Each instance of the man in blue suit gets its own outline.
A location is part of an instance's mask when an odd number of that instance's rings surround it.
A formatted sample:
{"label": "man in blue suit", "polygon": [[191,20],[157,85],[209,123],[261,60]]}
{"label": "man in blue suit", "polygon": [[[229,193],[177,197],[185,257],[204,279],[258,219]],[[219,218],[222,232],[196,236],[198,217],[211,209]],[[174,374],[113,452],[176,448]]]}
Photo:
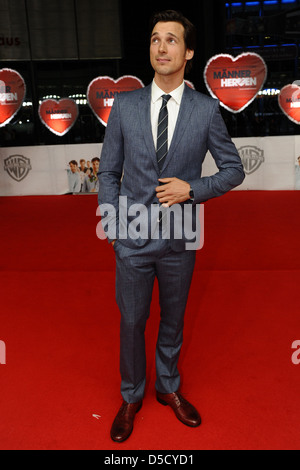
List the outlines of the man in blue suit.
{"label": "man in blue suit", "polygon": [[[163,222],[174,207],[184,208],[188,205],[191,209],[194,224],[197,216],[197,208],[201,203],[224,194],[242,183],[245,176],[239,155],[229,136],[220,112],[218,101],[197,92],[185,85],[184,78],[185,71],[193,59],[195,47],[195,27],[178,12],[168,11],[154,15],[150,46],[150,60],[155,73],[153,84],[142,89],[116,96],[107,127],[100,163],[99,178],[99,204],[105,219],[108,239],[114,247],[116,258],[116,298],[121,313],[120,350],[121,391],[123,402],[111,429],[111,438],[116,442],[124,442],[132,433],[135,416],[142,406],[146,380],[145,329],[150,310],[154,280],[158,279],[160,295],[161,318],[156,350],[156,392],[158,402],[173,409],[177,418],[186,425],[197,428],[202,420],[196,408],[185,400],[180,392],[180,375],[177,367],[183,339],[184,316],[195,263],[195,251],[188,249],[185,237],[175,236],[176,218],[169,237],[163,237]],[[149,226],[148,236],[130,236],[133,220],[131,207],[140,208],[140,223]],[[212,154],[219,171],[211,177],[201,177],[202,165],[208,150]],[[107,207],[114,207],[113,217],[106,212]]]}

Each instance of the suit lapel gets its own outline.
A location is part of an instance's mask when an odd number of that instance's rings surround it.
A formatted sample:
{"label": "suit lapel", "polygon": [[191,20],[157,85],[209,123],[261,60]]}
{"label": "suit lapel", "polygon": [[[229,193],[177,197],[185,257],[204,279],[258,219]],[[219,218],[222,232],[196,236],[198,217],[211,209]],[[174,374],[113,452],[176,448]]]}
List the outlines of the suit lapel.
{"label": "suit lapel", "polygon": [[140,124],[141,128],[149,155],[153,162],[155,168],[158,174],[160,173],[157,161],[156,152],[153,137],[151,121],[151,94],[152,86],[150,85],[144,88],[144,93],[141,95],[139,105],[139,112]]}
{"label": "suit lapel", "polygon": [[169,151],[164,163],[162,170],[162,173],[166,168],[175,154],[176,149],[179,143],[182,139],[185,131],[187,127],[190,122],[190,118],[194,108],[193,97],[193,92],[186,84],[183,95],[176,125],[173,137]]}

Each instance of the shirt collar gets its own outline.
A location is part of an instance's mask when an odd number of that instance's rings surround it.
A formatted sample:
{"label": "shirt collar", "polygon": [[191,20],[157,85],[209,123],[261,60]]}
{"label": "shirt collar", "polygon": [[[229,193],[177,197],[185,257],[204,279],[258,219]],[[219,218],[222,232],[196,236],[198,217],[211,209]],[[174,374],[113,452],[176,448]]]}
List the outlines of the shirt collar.
{"label": "shirt collar", "polygon": [[[185,82],[183,81],[181,85],[176,89],[169,93],[171,96],[176,102],[176,103],[180,105],[184,90],[185,86]],[[166,94],[164,91],[159,88],[155,82],[155,80],[153,80],[152,87],[152,102],[154,103],[160,99],[162,95]]]}

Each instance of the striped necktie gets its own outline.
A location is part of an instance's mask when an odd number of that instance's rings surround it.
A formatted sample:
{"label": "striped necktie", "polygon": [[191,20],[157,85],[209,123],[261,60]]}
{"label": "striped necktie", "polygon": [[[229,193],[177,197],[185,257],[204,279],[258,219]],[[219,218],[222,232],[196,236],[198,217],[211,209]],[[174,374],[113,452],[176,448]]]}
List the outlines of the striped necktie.
{"label": "striped necktie", "polygon": [[158,122],[157,146],[157,159],[160,171],[161,171],[166,157],[168,153],[168,113],[167,104],[171,97],[170,95],[162,95],[162,106],[160,110]]}

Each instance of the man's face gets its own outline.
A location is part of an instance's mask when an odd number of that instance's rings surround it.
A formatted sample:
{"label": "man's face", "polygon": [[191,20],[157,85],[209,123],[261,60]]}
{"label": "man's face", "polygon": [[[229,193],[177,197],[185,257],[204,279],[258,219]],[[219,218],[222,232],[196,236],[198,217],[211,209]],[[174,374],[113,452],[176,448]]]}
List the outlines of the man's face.
{"label": "man's face", "polygon": [[156,73],[157,74],[167,76],[174,74],[184,73],[186,61],[192,59],[194,52],[186,48],[184,37],[184,28],[180,23],[174,22],[158,22],[154,28],[152,33],[150,47],[150,58],[151,64]]}
{"label": "man's face", "polygon": [[78,169],[77,165],[71,163],[70,166],[71,171],[72,173],[76,173],[77,171],[77,167]]}
{"label": "man's face", "polygon": [[99,163],[96,159],[96,161],[92,162],[93,170],[95,174],[98,173],[99,169]]}

